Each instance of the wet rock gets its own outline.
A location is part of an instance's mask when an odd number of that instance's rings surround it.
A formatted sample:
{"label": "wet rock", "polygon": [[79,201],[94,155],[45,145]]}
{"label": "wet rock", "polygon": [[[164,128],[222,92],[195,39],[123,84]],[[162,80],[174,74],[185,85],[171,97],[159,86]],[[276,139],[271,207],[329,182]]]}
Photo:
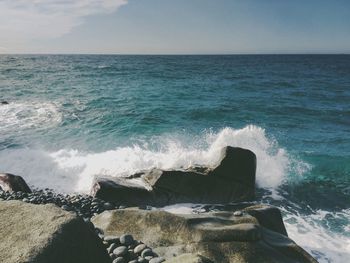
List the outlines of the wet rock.
{"label": "wet rock", "polygon": [[[199,203],[225,203],[252,200],[255,196],[255,183],[256,157],[254,153],[248,150],[229,146],[222,149],[221,158],[217,166],[213,168],[205,167],[196,167],[185,170],[164,170],[154,169],[133,175],[128,178],[100,178],[95,181],[91,193],[95,196],[107,201],[115,201],[122,205],[135,206],[143,206],[147,205],[158,206],[162,206],[177,203],[184,203],[188,202]],[[136,179],[140,183],[135,183]]]}
{"label": "wet rock", "polygon": [[15,175],[7,173],[0,173],[0,189],[2,189],[4,191],[12,192],[16,192],[20,191],[24,193],[31,193],[31,190],[23,178],[20,176]]}
{"label": "wet rock", "polygon": [[127,247],[123,246],[120,246],[113,250],[113,254],[117,256],[118,257],[120,257],[125,255],[129,252],[128,251]]}
{"label": "wet rock", "polygon": [[122,235],[120,237],[120,242],[122,245],[129,246],[133,244],[134,243],[134,239],[132,235],[126,234]]}

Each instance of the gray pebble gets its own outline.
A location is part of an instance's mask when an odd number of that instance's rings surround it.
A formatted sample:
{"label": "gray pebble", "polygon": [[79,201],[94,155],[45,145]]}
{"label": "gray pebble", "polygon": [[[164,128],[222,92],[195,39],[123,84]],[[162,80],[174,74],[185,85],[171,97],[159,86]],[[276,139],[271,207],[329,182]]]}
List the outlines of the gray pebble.
{"label": "gray pebble", "polygon": [[125,259],[122,257],[116,257],[118,258],[114,259],[112,263],[126,263]]}
{"label": "gray pebble", "polygon": [[134,253],[136,254],[140,254],[143,250],[147,248],[148,247],[144,244],[141,244],[139,245],[134,248]]}
{"label": "gray pebble", "polygon": [[124,236],[123,234],[120,238],[120,243],[126,246],[132,245],[134,243],[134,239],[132,235],[126,234]]}
{"label": "gray pebble", "polygon": [[141,257],[145,258],[149,256],[153,257],[154,253],[153,252],[150,248],[147,248],[143,250],[141,254]]}
{"label": "gray pebble", "polygon": [[128,251],[127,247],[123,246],[120,246],[113,250],[113,255],[114,253],[117,257],[119,256],[123,256],[127,254],[128,252]]}
{"label": "gray pebble", "polygon": [[110,244],[110,245],[107,249],[108,254],[109,253],[113,253],[114,249],[118,248],[116,247],[118,246],[114,243]]}
{"label": "gray pebble", "polygon": [[153,258],[148,262],[151,263],[161,263],[165,261],[165,259],[161,257],[155,257],[157,258]]}

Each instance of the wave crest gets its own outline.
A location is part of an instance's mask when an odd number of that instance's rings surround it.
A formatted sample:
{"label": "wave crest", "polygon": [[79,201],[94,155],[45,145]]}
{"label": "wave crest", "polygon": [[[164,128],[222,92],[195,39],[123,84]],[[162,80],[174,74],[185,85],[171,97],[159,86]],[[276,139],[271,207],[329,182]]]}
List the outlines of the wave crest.
{"label": "wave crest", "polygon": [[39,150],[27,149],[5,150],[0,152],[0,161],[2,170],[22,175],[33,185],[39,187],[49,187],[64,192],[88,192],[95,176],[124,176],[138,171],[155,167],[165,169],[186,168],[193,165],[202,165],[213,166],[219,161],[221,149],[227,145],[241,147],[252,150],[257,155],[257,185],[260,187],[273,189],[284,183],[289,173],[294,169],[296,173],[303,173],[308,165],[292,158],[284,149],[279,147],[276,141],[267,137],[263,128],[251,125],[241,129],[225,128],[217,132],[206,132],[198,136],[191,136],[165,135],[147,140],[127,147],[120,147],[113,150],[95,153],[81,152],[77,150],[62,149],[55,152],[47,152]]}

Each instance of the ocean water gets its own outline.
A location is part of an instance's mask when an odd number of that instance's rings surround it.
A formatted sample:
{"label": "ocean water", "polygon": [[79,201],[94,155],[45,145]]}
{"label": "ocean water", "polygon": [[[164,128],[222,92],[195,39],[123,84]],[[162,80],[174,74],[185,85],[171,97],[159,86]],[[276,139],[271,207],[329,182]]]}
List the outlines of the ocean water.
{"label": "ocean water", "polygon": [[[0,105],[0,171],[22,175],[33,186],[43,188],[48,187],[64,193],[89,192],[94,177],[102,175],[123,176],[151,167],[170,168],[187,167],[194,164],[213,165],[218,161],[220,149],[226,145],[239,146],[256,152],[258,164],[257,171],[258,202],[270,203],[279,207],[282,211],[289,236],[321,262],[349,262],[350,258],[350,55],[284,55],[200,56],[145,56],[73,55],[0,55],[0,100],[7,100],[9,105]],[[192,211],[194,205],[181,205],[169,210]]]}

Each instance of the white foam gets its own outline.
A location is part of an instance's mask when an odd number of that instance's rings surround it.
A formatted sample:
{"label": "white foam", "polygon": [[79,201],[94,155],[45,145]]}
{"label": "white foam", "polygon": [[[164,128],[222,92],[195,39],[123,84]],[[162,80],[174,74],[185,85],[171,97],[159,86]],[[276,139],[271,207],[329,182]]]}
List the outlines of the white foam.
{"label": "white foam", "polygon": [[11,132],[25,130],[23,129],[44,128],[54,125],[62,121],[62,114],[60,113],[56,104],[49,102],[12,102],[6,105],[0,105],[0,132]]}
{"label": "white foam", "polygon": [[19,174],[34,185],[38,187],[48,187],[59,190],[83,192],[88,192],[95,176],[123,176],[154,167],[165,169],[178,168],[186,168],[193,165],[207,165],[212,166],[216,164],[220,157],[220,152],[223,147],[228,145],[242,147],[252,150],[257,156],[257,183],[260,187],[275,188],[285,181],[287,174],[292,168],[291,164],[295,162],[277,143],[266,136],[264,129],[252,125],[241,129],[225,128],[218,132],[206,132],[199,136],[185,136],[166,135],[145,141],[139,144],[98,153],[91,153],[65,149],[50,153],[38,150],[27,149],[15,150],[5,150],[0,153],[0,170]]}
{"label": "white foam", "polygon": [[330,229],[329,222],[336,219],[339,221],[346,220],[348,223],[350,219],[350,210],[348,209],[341,212],[332,212],[320,210],[311,215],[307,215],[293,214],[285,211],[284,221],[290,238],[294,240],[299,245],[305,249],[321,263],[335,262],[340,263],[344,263],[349,262],[350,256],[350,232],[348,226],[343,227],[343,229],[337,233],[331,231]]}

